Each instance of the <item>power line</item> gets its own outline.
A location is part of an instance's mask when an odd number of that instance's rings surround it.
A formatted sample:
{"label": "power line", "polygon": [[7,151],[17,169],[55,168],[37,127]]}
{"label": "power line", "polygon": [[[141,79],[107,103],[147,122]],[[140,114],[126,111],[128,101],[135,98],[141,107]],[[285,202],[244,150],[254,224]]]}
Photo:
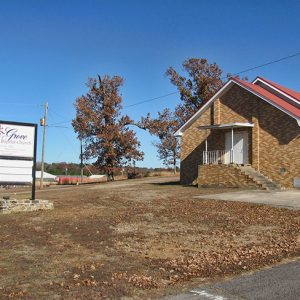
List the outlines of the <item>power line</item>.
{"label": "power line", "polygon": [[57,125],[69,124],[73,119],[70,120],[62,122],[54,123],[53,124],[49,124],[49,126],[54,127]]}
{"label": "power line", "polygon": [[[296,52],[296,53],[290,55],[274,60],[267,62],[263,64],[248,68],[244,70],[232,74],[232,76],[237,76],[244,73],[257,69],[270,65],[283,61],[288,59],[293,58],[300,55],[300,52]],[[124,106],[123,108],[128,108],[139,105],[141,104],[150,102],[163,98],[180,93],[177,91],[175,92],[173,92],[156,97],[148,99],[143,100],[129,105]],[[69,123],[73,120],[69,120],[69,121],[62,122],[51,124],[51,126],[56,125],[60,125]],[[223,77],[222,79],[227,79],[227,77]]]}
{"label": "power line", "polygon": [[[145,103],[156,100],[167,97],[173,95],[178,94],[178,90],[177,92],[174,92],[162,95],[157,97],[144,100],[143,100],[139,102],[128,105],[126,105],[122,108],[127,108],[144,103]],[[73,121],[73,118],[72,120],[61,122],[50,124],[48,125],[52,127],[59,125],[67,124]],[[54,112],[53,109],[52,112]]]}
{"label": "power line", "polygon": [[[232,76],[236,76],[253,70],[267,66],[273,64],[289,59],[300,55],[300,52],[296,52],[296,53],[271,61],[267,62],[263,64],[259,65],[249,68],[246,69],[233,74],[232,75]],[[148,102],[149,102],[162,98],[175,94],[176,94],[180,93],[177,91],[172,93],[171,93],[160,96],[153,98],[141,101],[130,105],[124,106],[124,108],[127,108],[142,104]],[[227,77],[222,77],[222,79],[227,79]]]}
{"label": "power line", "polygon": [[[173,92],[159,96],[157,97],[144,100],[141,101],[133,104],[124,106],[123,108],[127,108],[144,103],[150,102],[156,100],[166,97],[171,95],[178,94],[178,91],[174,92]],[[72,120],[62,122],[54,123],[49,125],[49,126],[58,125],[66,124],[72,121],[74,119],[70,119]]]}
{"label": "power line", "polygon": [[[70,127],[58,126],[56,125],[61,125],[68,124],[73,120],[69,120],[69,121],[56,122],[48,125],[50,127],[68,128],[72,128]],[[50,113],[54,115],[54,114],[56,115],[61,119],[65,119],[65,117],[64,117],[55,111],[56,110],[51,109]]]}
{"label": "power line", "polygon": [[52,128],[61,128],[70,129],[74,129],[71,127],[63,126],[59,126],[47,125],[48,129],[49,127]]}
{"label": "power line", "polygon": [[233,76],[236,76],[246,72],[250,71],[263,67],[273,64],[289,59],[300,55],[300,52],[299,52],[280,58],[263,64],[253,67],[246,69],[237,73],[233,74]]}
{"label": "power line", "polygon": [[[268,62],[254,67],[249,68],[233,74],[232,76],[236,76],[253,70],[267,66],[273,64],[289,59],[300,55],[300,52],[296,52],[296,53]],[[169,96],[174,94],[178,94],[180,92],[176,91],[178,92],[175,92],[167,94],[157,97],[145,100],[126,106],[124,106],[124,108],[128,108],[131,107],[144,103],[152,101]],[[227,77],[223,77],[222,79],[227,79]]]}
{"label": "power line", "polygon": [[[133,104],[124,106],[123,108],[127,108],[144,103],[145,103],[160,99],[171,95],[178,94],[178,91],[174,92],[173,92],[166,94],[153,98],[147,99]],[[56,125],[61,125],[69,123],[74,119],[70,119],[72,120],[61,122],[55,123],[48,125],[52,127]]]}
{"label": "power line", "polygon": [[52,108],[51,107],[51,112],[58,116],[59,118],[64,120],[65,119],[67,118],[64,116],[63,116],[55,110]]}
{"label": "power line", "polygon": [[[54,122],[46,126],[49,128],[64,128],[71,129],[71,127],[67,126],[60,126],[55,124],[57,123],[53,123],[56,121],[52,118],[53,113],[49,110],[51,109],[48,109],[48,114],[49,112],[48,116],[48,120],[52,122]],[[50,114],[51,116],[50,118],[49,116]],[[64,121],[63,123],[65,123]]]}
{"label": "power line", "polygon": [[173,92],[166,94],[153,98],[147,99],[133,104],[124,106],[124,108],[128,108],[134,106],[144,103],[150,102],[156,100],[172,95],[180,93],[177,91],[175,92]]}

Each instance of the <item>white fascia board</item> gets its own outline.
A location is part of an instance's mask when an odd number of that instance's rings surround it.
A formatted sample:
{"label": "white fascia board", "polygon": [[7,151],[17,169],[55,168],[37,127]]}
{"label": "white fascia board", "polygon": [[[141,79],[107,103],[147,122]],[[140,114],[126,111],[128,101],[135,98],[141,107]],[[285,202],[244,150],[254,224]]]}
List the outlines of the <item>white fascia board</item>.
{"label": "white fascia board", "polygon": [[181,128],[176,131],[174,135],[177,136],[182,136],[183,133],[185,129],[186,129],[199,117],[214,103],[214,101],[218,99],[221,95],[223,93],[232,85],[233,81],[231,78],[215,95],[212,98],[189,119],[186,123],[181,126]]}
{"label": "white fascia board", "polygon": [[[248,123],[235,122],[237,123],[233,123],[225,124],[226,126],[237,127],[254,127],[254,124],[252,123],[246,122]],[[221,124],[220,126],[222,126]]]}
{"label": "white fascia board", "polygon": [[254,124],[249,122],[245,123],[235,123],[239,125],[239,124],[246,127],[254,127]]}
{"label": "white fascia board", "polygon": [[266,85],[275,91],[279,93],[288,98],[294,102],[299,106],[299,102],[292,97],[287,94],[284,92],[278,89],[272,85],[268,83],[262,79],[258,77],[252,82],[254,84],[259,81]]}
{"label": "white fascia board", "polygon": [[300,119],[296,119],[296,120],[298,124],[299,127],[300,125]]}
{"label": "white fascia board", "polygon": [[254,124],[252,123],[246,122],[248,123],[235,122],[237,123],[227,123],[215,125],[200,126],[197,128],[202,129],[218,129],[235,128],[252,127],[254,127]]}
{"label": "white fascia board", "polygon": [[271,101],[260,94],[252,90],[247,87],[244,86],[238,82],[235,82],[236,84],[245,89],[251,93],[255,95],[268,103],[285,113],[291,117],[297,120],[299,119],[294,115],[287,111],[281,107],[277,105]]}
{"label": "white fascia board", "polygon": [[179,131],[181,130],[177,130],[174,134],[175,137],[182,137],[182,132]]}

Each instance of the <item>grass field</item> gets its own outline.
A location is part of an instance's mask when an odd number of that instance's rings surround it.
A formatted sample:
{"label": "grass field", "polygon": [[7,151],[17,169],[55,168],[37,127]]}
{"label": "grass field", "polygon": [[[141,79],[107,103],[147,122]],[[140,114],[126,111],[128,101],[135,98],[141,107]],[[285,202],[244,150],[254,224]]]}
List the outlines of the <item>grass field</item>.
{"label": "grass field", "polygon": [[[156,298],[168,294],[175,293],[187,287],[252,270],[300,255],[300,211],[295,211],[261,205],[232,202],[192,199],[196,195],[226,191],[180,186],[175,177],[166,178],[150,178],[82,186],[50,188],[38,193],[38,198],[52,200],[56,209],[49,211],[0,215],[0,299],[101,299]],[[17,197],[25,197],[21,194]]]}

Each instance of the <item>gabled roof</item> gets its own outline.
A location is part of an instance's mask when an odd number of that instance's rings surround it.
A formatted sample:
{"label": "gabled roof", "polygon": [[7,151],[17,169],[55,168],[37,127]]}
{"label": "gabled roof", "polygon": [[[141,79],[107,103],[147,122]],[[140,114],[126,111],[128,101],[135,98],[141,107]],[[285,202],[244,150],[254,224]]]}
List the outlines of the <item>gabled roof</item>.
{"label": "gabled roof", "polygon": [[269,91],[256,84],[251,83],[240,79],[234,78],[235,81],[239,82],[242,86],[246,87],[255,93],[261,98],[272,104],[278,108],[282,110],[291,116],[295,118],[295,117],[300,119],[300,107],[296,107],[298,106],[292,104],[284,99]]}
{"label": "gabled roof", "polygon": [[[283,87],[270,81],[257,77],[252,83],[236,78],[230,78],[216,94],[197,112],[174,134],[177,136],[181,136],[183,132],[211,106],[214,102],[228,91],[233,85],[237,85],[257,96],[263,100],[274,106],[290,116],[296,120],[300,127],[300,93],[291,90]],[[268,90],[257,84],[262,81],[272,86]],[[286,96],[291,97],[291,101],[287,101]]]}
{"label": "gabled roof", "polygon": [[295,100],[300,103],[300,93],[287,88],[280,85],[262,77],[259,76],[251,83],[256,84],[259,82],[267,83],[268,84],[274,88],[278,90],[282,93],[293,98]]}

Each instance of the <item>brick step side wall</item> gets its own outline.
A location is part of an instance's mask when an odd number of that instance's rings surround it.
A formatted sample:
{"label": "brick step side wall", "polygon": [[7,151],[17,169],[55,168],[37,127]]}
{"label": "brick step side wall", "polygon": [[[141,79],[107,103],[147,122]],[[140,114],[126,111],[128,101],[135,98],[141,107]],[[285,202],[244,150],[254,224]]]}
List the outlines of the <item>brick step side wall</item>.
{"label": "brick step side wall", "polygon": [[256,182],[250,177],[242,172],[239,168],[231,165],[219,164],[221,165],[199,165],[198,170],[198,187],[228,187],[251,188],[262,188],[262,185]]}
{"label": "brick step side wall", "polygon": [[261,184],[263,189],[270,190],[283,190],[284,188],[279,184],[275,182],[270,178],[269,177],[264,175],[252,167],[250,166],[236,166],[236,168],[239,168],[243,174],[247,175],[250,178],[257,183],[259,183]]}

